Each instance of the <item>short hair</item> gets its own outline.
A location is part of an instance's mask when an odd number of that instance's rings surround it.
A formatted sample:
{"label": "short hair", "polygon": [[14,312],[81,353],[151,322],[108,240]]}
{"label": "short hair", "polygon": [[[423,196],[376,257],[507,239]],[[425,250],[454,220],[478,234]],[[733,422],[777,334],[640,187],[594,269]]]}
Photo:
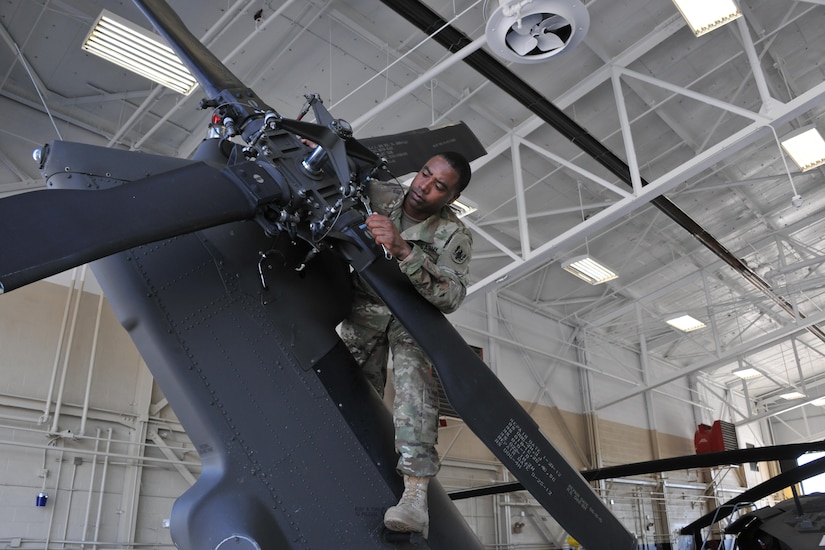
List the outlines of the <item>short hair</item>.
{"label": "short hair", "polygon": [[454,151],[438,152],[435,156],[440,156],[456,171],[459,177],[457,183],[458,193],[462,193],[469,183],[471,176],[471,168],[469,163],[463,155]]}

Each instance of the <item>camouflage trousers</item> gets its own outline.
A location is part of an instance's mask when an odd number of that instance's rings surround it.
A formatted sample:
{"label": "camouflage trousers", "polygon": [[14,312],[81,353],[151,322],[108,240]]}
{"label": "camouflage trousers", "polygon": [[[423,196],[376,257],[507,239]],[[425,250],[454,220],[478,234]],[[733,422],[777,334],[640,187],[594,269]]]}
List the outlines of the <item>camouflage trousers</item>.
{"label": "camouflage trousers", "polygon": [[341,337],[363,370],[366,377],[382,397],[387,376],[388,354],[392,352],[392,381],[395,392],[393,403],[393,417],[395,432],[395,447],[400,456],[397,465],[397,470],[404,475],[420,477],[435,476],[440,467],[436,446],[438,434],[438,398],[436,382],[432,375],[432,366],[425,355],[400,323],[393,318],[386,329],[382,330],[349,320],[344,321],[340,328]]}

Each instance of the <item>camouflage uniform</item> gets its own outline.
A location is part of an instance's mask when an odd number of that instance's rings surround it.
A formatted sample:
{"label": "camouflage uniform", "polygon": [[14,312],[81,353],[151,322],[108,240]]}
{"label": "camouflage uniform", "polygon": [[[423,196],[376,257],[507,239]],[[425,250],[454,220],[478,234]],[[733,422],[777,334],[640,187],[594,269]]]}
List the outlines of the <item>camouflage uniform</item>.
{"label": "camouflage uniform", "polygon": [[[397,467],[401,474],[419,477],[433,476],[440,470],[436,446],[438,432],[438,403],[437,388],[430,362],[409,334],[365,283],[356,277],[354,302],[351,314],[341,325],[341,335],[371,383],[382,397],[386,379],[388,352],[392,350],[393,364],[395,446],[400,455]],[[439,213],[402,231],[401,236],[412,245],[412,251],[398,266],[408,276],[420,294],[445,313],[455,311],[465,297],[472,241],[471,234],[450,208],[446,205]],[[370,199],[373,210],[390,218],[398,229],[402,230],[402,207],[405,191],[398,185],[374,181],[370,190]]]}

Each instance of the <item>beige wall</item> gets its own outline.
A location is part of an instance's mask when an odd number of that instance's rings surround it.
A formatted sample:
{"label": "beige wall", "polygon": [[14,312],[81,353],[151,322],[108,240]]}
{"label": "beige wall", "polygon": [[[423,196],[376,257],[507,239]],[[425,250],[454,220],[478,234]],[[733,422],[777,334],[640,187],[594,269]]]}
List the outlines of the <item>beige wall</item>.
{"label": "beige wall", "polygon": [[[601,459],[600,464],[593,463],[591,457],[591,446],[588,434],[588,416],[564,411],[554,407],[521,402],[547,438],[575,468],[584,469],[617,465],[694,454],[692,439],[659,433],[598,418],[595,421],[599,439],[597,445]],[[448,418],[446,427],[440,429],[438,451],[447,458],[483,462],[494,461],[494,456],[459,419]]]}
{"label": "beige wall", "polygon": [[[90,540],[97,529],[101,541],[132,540],[170,547],[169,532],[161,526],[176,499],[192,482],[181,474],[176,456],[195,477],[199,470],[197,457],[130,340],[105,301],[101,311],[97,350],[91,359],[100,296],[86,292],[67,306],[69,288],[42,281],[0,296],[0,544],[17,537],[29,540]],[[550,405],[521,402],[549,439],[575,468],[583,469],[693,454],[692,439],[650,430],[601,417],[591,417]],[[451,489],[511,480],[488,449],[459,420],[450,418],[440,432],[439,451],[446,465],[442,470],[442,485]],[[668,526],[648,527],[643,517],[663,515],[652,507],[651,487],[661,492],[664,479],[700,486],[708,475],[683,471],[662,477],[646,476],[627,482],[612,482],[596,488],[609,498],[614,512],[633,532],[667,535]],[[532,505],[528,494],[497,498],[487,497],[460,502],[459,508],[488,543],[493,533],[507,534],[506,514],[526,512],[537,519],[516,536],[524,543],[539,543],[556,531],[541,532],[540,525],[553,523]],[[698,517],[703,510],[701,490],[687,488],[675,497],[683,506],[665,517],[674,525],[685,524],[691,515]],[[88,420],[85,438],[56,438],[50,433],[58,394],[62,402],[58,430],[79,431],[90,366],[95,370],[91,379]],[[95,446],[102,450],[110,429],[113,441],[110,451],[120,458],[109,461],[105,488],[102,477],[104,454],[94,455]],[[48,508],[34,508],[33,499],[44,483],[51,496]],[[53,374],[55,379],[48,419],[41,419]],[[122,458],[131,455],[144,457],[147,468]],[[99,527],[94,511],[98,502],[103,504]],[[169,454],[151,435],[161,433]],[[92,514],[86,512],[88,493],[93,501]],[[63,393],[59,391],[65,364],[66,374]],[[734,483],[738,476],[731,475],[725,483]],[[568,401],[582,401],[573,394]],[[101,440],[94,439],[100,429]]]}
{"label": "beige wall", "polygon": [[138,414],[131,406],[139,374],[140,356],[108,306],[104,301],[93,366],[91,357],[99,300],[99,295],[83,292],[79,305],[74,298],[67,308],[69,288],[45,282],[39,282],[0,296],[0,365],[3,375],[0,379],[0,395],[17,395],[46,401],[56,363],[58,373],[52,392],[57,394],[66,364],[65,388],[63,398],[64,404],[81,406],[84,401],[89,370],[92,364],[91,408]]}

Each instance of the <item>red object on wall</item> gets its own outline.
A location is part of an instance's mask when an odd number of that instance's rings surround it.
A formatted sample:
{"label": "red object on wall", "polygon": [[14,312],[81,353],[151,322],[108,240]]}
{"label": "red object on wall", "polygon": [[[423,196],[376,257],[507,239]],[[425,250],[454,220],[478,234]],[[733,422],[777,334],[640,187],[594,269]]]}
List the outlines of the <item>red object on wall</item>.
{"label": "red object on wall", "polygon": [[738,442],[733,424],[724,421],[716,420],[712,426],[705,424],[699,424],[694,436],[694,443],[696,454],[700,454],[712,452],[718,452],[738,449]]}
{"label": "red object on wall", "polygon": [[696,454],[701,454],[711,452],[711,436],[712,426],[705,424],[699,424],[694,436],[694,445]]}

